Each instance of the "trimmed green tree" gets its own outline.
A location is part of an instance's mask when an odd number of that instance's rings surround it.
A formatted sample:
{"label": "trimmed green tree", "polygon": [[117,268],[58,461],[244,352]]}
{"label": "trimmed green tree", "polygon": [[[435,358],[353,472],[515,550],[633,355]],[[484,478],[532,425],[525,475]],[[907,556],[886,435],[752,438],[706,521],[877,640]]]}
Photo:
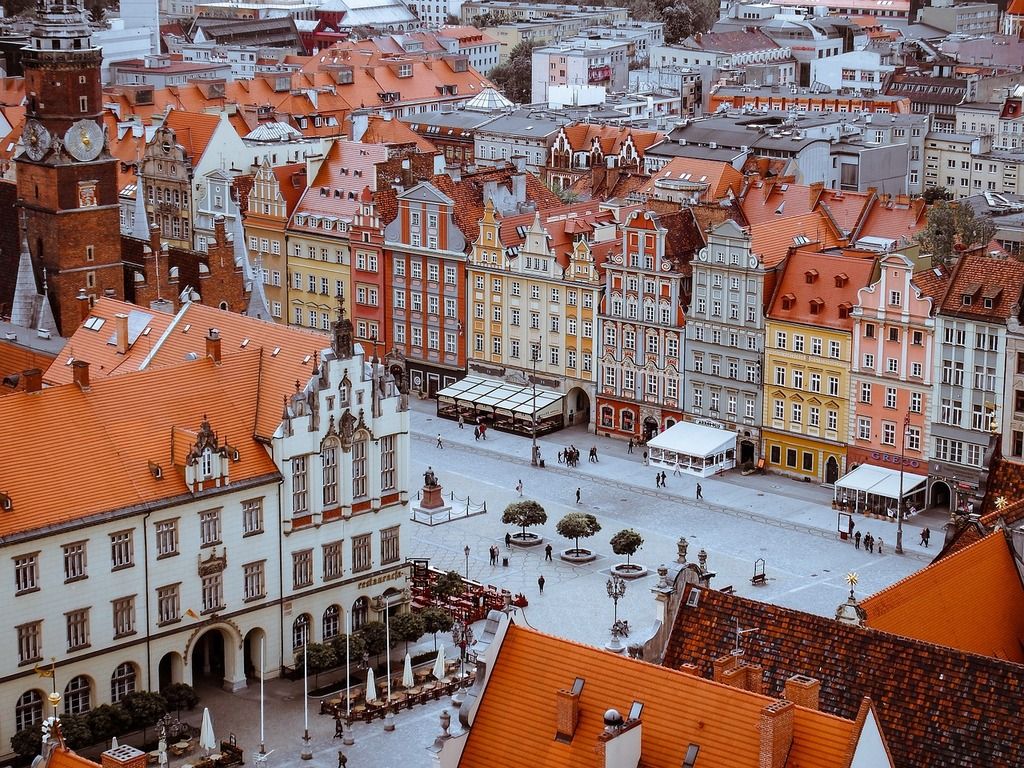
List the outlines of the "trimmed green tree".
{"label": "trimmed green tree", "polygon": [[[325,671],[335,666],[337,662],[334,650],[330,645],[318,643],[309,643],[305,649],[305,660],[308,667],[308,672],[314,673],[314,686],[318,687],[318,677],[320,672]],[[301,649],[295,653],[295,665],[298,670],[302,668],[304,657],[303,652]]]}
{"label": "trimmed green tree", "polygon": [[602,529],[594,514],[579,512],[570,512],[557,522],[556,530],[563,537],[575,540],[574,552],[579,552],[579,538],[590,538]]}
{"label": "trimmed green tree", "polygon": [[630,565],[630,559],[642,545],[644,541],[641,535],[633,529],[624,529],[614,534],[610,541],[613,552],[617,555],[627,557],[626,563]]}
{"label": "trimmed green tree", "polygon": [[191,710],[199,703],[199,697],[192,686],[180,682],[172,683],[164,688],[161,693],[167,703],[169,709],[173,709],[176,713],[176,718],[180,720],[180,714],[182,709],[187,710]]}
{"label": "trimmed green tree", "polygon": [[90,729],[86,714],[66,714],[60,716],[60,725],[61,733],[67,746],[72,749],[80,749],[90,746],[97,740]]}
{"label": "trimmed green tree", "polygon": [[422,619],[419,615],[412,613],[402,613],[395,616],[390,619],[390,627],[392,639],[405,643],[405,650],[408,654],[408,650],[409,643],[418,641],[423,635],[425,631],[424,623]]}
{"label": "trimmed green tree", "polygon": [[385,626],[382,622],[376,621],[365,623],[358,631],[358,633],[363,641],[365,652],[375,659],[374,664],[379,663],[379,657],[387,648],[387,631]]}
{"label": "trimmed green tree", "polygon": [[42,734],[41,724],[36,724],[15,733],[10,739],[11,747],[16,754],[25,759],[31,759],[40,754]]}
{"label": "trimmed green tree", "polygon": [[156,723],[158,719],[168,711],[168,706],[166,701],[160,694],[147,691],[136,691],[126,695],[119,703],[129,715],[134,728],[143,730],[143,738],[146,739],[146,729]]}
{"label": "trimmed green tree", "polygon": [[[357,664],[361,659],[366,649],[363,639],[357,631],[350,636],[348,643],[348,656],[350,663],[354,660]],[[346,635],[343,633],[336,637],[331,641],[331,645],[340,666],[346,663]]]}
{"label": "trimmed green tree", "polygon": [[122,707],[108,704],[104,704],[93,708],[84,714],[94,741],[106,741],[114,736],[120,736],[130,729],[130,716]]}
{"label": "trimmed green tree", "polygon": [[457,571],[452,570],[438,576],[432,588],[433,595],[438,599],[443,601],[449,598],[461,595],[465,590],[463,578]]}
{"label": "trimmed green tree", "polygon": [[502,516],[502,524],[513,525],[521,529],[521,534],[517,534],[518,538],[527,539],[526,531],[527,527],[546,524],[547,520],[546,510],[535,500],[523,500],[509,504],[505,509]]}
{"label": "trimmed green tree", "polygon": [[437,651],[437,632],[447,632],[452,628],[454,621],[450,614],[441,608],[432,606],[426,608],[419,613],[419,616],[422,620],[425,632],[432,634],[434,642],[434,650]]}

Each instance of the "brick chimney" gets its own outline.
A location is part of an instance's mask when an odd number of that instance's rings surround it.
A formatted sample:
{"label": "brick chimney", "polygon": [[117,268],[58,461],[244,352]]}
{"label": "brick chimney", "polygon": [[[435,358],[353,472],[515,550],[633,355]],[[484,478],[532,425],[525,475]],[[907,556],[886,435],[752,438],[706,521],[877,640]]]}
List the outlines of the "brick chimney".
{"label": "brick chimney", "polygon": [[816,205],[824,187],[823,182],[814,182],[809,185],[809,204],[812,209]]}
{"label": "brick chimney", "polygon": [[760,694],[764,694],[763,671],[761,666],[748,663],[738,655],[730,654],[713,661],[714,677],[715,681],[735,688]]}
{"label": "brick chimney", "polygon": [[129,349],[128,328],[128,315],[124,313],[117,313],[114,315],[115,325],[115,340],[117,353],[121,355],[126,355]]}
{"label": "brick chimney", "polygon": [[147,754],[129,744],[125,744],[106,751],[101,754],[101,764],[102,768],[145,768],[147,760]]}
{"label": "brick chimney", "polygon": [[215,364],[220,365],[222,360],[221,345],[221,339],[219,335],[219,331],[215,328],[210,328],[206,341],[206,354],[208,358],[212,359]]}
{"label": "brick chimney", "polygon": [[556,740],[568,743],[572,741],[578,723],[579,711],[579,694],[560,689],[556,693]]}
{"label": "brick chimney", "polygon": [[785,689],[784,698],[798,706],[815,710],[819,710],[820,689],[821,685],[819,680],[804,675],[794,675],[785,681]]}
{"label": "brick chimney", "polygon": [[777,701],[762,710],[759,726],[760,741],[759,754],[759,768],[784,768],[792,743],[795,704],[788,701]]}
{"label": "brick chimney", "polygon": [[92,307],[92,303],[84,288],[79,290],[76,299],[78,306],[79,322],[81,323],[85,321],[88,317]]}
{"label": "brick chimney", "polygon": [[79,386],[83,392],[88,392],[90,389],[89,362],[82,360],[74,360],[72,364],[73,370],[73,382]]}
{"label": "brick chimney", "polygon": [[42,388],[42,370],[38,368],[32,368],[24,371],[22,375],[25,380],[25,392],[39,392]]}

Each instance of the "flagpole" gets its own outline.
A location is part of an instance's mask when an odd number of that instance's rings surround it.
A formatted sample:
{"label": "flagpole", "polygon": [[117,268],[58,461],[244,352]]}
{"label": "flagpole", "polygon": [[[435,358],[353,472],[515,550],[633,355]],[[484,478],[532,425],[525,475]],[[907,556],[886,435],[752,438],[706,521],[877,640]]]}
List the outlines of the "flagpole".
{"label": "flagpole", "polygon": [[265,755],[264,734],[264,679],[265,657],[265,637],[261,637],[260,654],[260,753]]}
{"label": "flagpole", "polygon": [[394,718],[392,707],[391,672],[390,620],[390,600],[385,597],[386,651],[387,695],[386,709],[384,731],[392,731],[395,729]]}
{"label": "flagpole", "polygon": [[350,641],[352,629],[351,622],[351,610],[346,613],[346,718],[343,727],[343,743],[346,747],[354,745],[354,738],[352,734],[351,723],[351,699],[350,654]]}
{"label": "flagpole", "polygon": [[308,665],[307,660],[308,638],[309,627],[308,623],[304,630],[303,643],[303,669],[304,699],[303,703],[304,719],[303,749],[299,757],[304,760],[312,760],[312,753],[310,747],[310,739],[308,727]]}

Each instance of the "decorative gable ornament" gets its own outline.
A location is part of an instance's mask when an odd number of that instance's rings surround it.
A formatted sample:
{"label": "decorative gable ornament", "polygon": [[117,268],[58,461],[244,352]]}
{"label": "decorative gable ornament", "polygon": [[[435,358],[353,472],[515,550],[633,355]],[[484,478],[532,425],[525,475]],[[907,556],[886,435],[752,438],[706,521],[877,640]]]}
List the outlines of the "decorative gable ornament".
{"label": "decorative gable ornament", "polygon": [[[226,442],[221,443],[209,422],[204,415],[199,431],[194,433],[178,429],[174,430],[171,441],[194,435],[194,439],[187,444],[187,452],[180,463],[184,469],[186,485],[193,494],[214,488],[218,488],[228,484],[232,451]],[[175,455],[175,464],[179,464],[176,447],[172,445],[172,455]]]}

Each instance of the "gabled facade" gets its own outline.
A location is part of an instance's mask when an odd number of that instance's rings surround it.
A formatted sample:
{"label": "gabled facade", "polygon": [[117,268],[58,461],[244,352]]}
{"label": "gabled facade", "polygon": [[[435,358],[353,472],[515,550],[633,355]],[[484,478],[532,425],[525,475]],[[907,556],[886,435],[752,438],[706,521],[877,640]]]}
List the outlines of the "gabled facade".
{"label": "gabled facade", "polygon": [[761,400],[762,396],[761,378],[764,343],[765,267],[753,250],[750,234],[729,218],[709,232],[707,246],[699,251],[692,263],[694,294],[687,317],[685,367],[685,408],[687,420],[732,430],[737,433],[737,453],[741,464],[756,463],[760,453]]}
{"label": "gabled facade", "polygon": [[927,447],[929,443],[935,323],[933,301],[914,282],[914,262],[900,253],[890,253],[879,258],[877,279],[857,292],[857,301],[852,310],[853,324],[849,399],[854,411],[849,424],[847,460],[850,467],[864,463],[897,468],[902,464],[906,472],[924,475],[927,471]]}
{"label": "gabled facade", "polygon": [[136,196],[142,195],[150,224],[159,225],[162,239],[179,248],[191,248],[193,240],[192,201],[192,182],[194,171],[190,157],[183,146],[178,143],[175,132],[165,123],[157,128],[146,148],[140,166],[140,173],[136,188]]}
{"label": "gabled facade", "polygon": [[663,139],[664,135],[655,131],[643,131],[620,127],[595,125],[588,123],[579,123],[561,127],[549,151],[549,159],[545,172],[545,180],[556,189],[566,189],[591,170],[598,167],[617,168],[624,172],[643,174],[645,170],[645,149]]}

